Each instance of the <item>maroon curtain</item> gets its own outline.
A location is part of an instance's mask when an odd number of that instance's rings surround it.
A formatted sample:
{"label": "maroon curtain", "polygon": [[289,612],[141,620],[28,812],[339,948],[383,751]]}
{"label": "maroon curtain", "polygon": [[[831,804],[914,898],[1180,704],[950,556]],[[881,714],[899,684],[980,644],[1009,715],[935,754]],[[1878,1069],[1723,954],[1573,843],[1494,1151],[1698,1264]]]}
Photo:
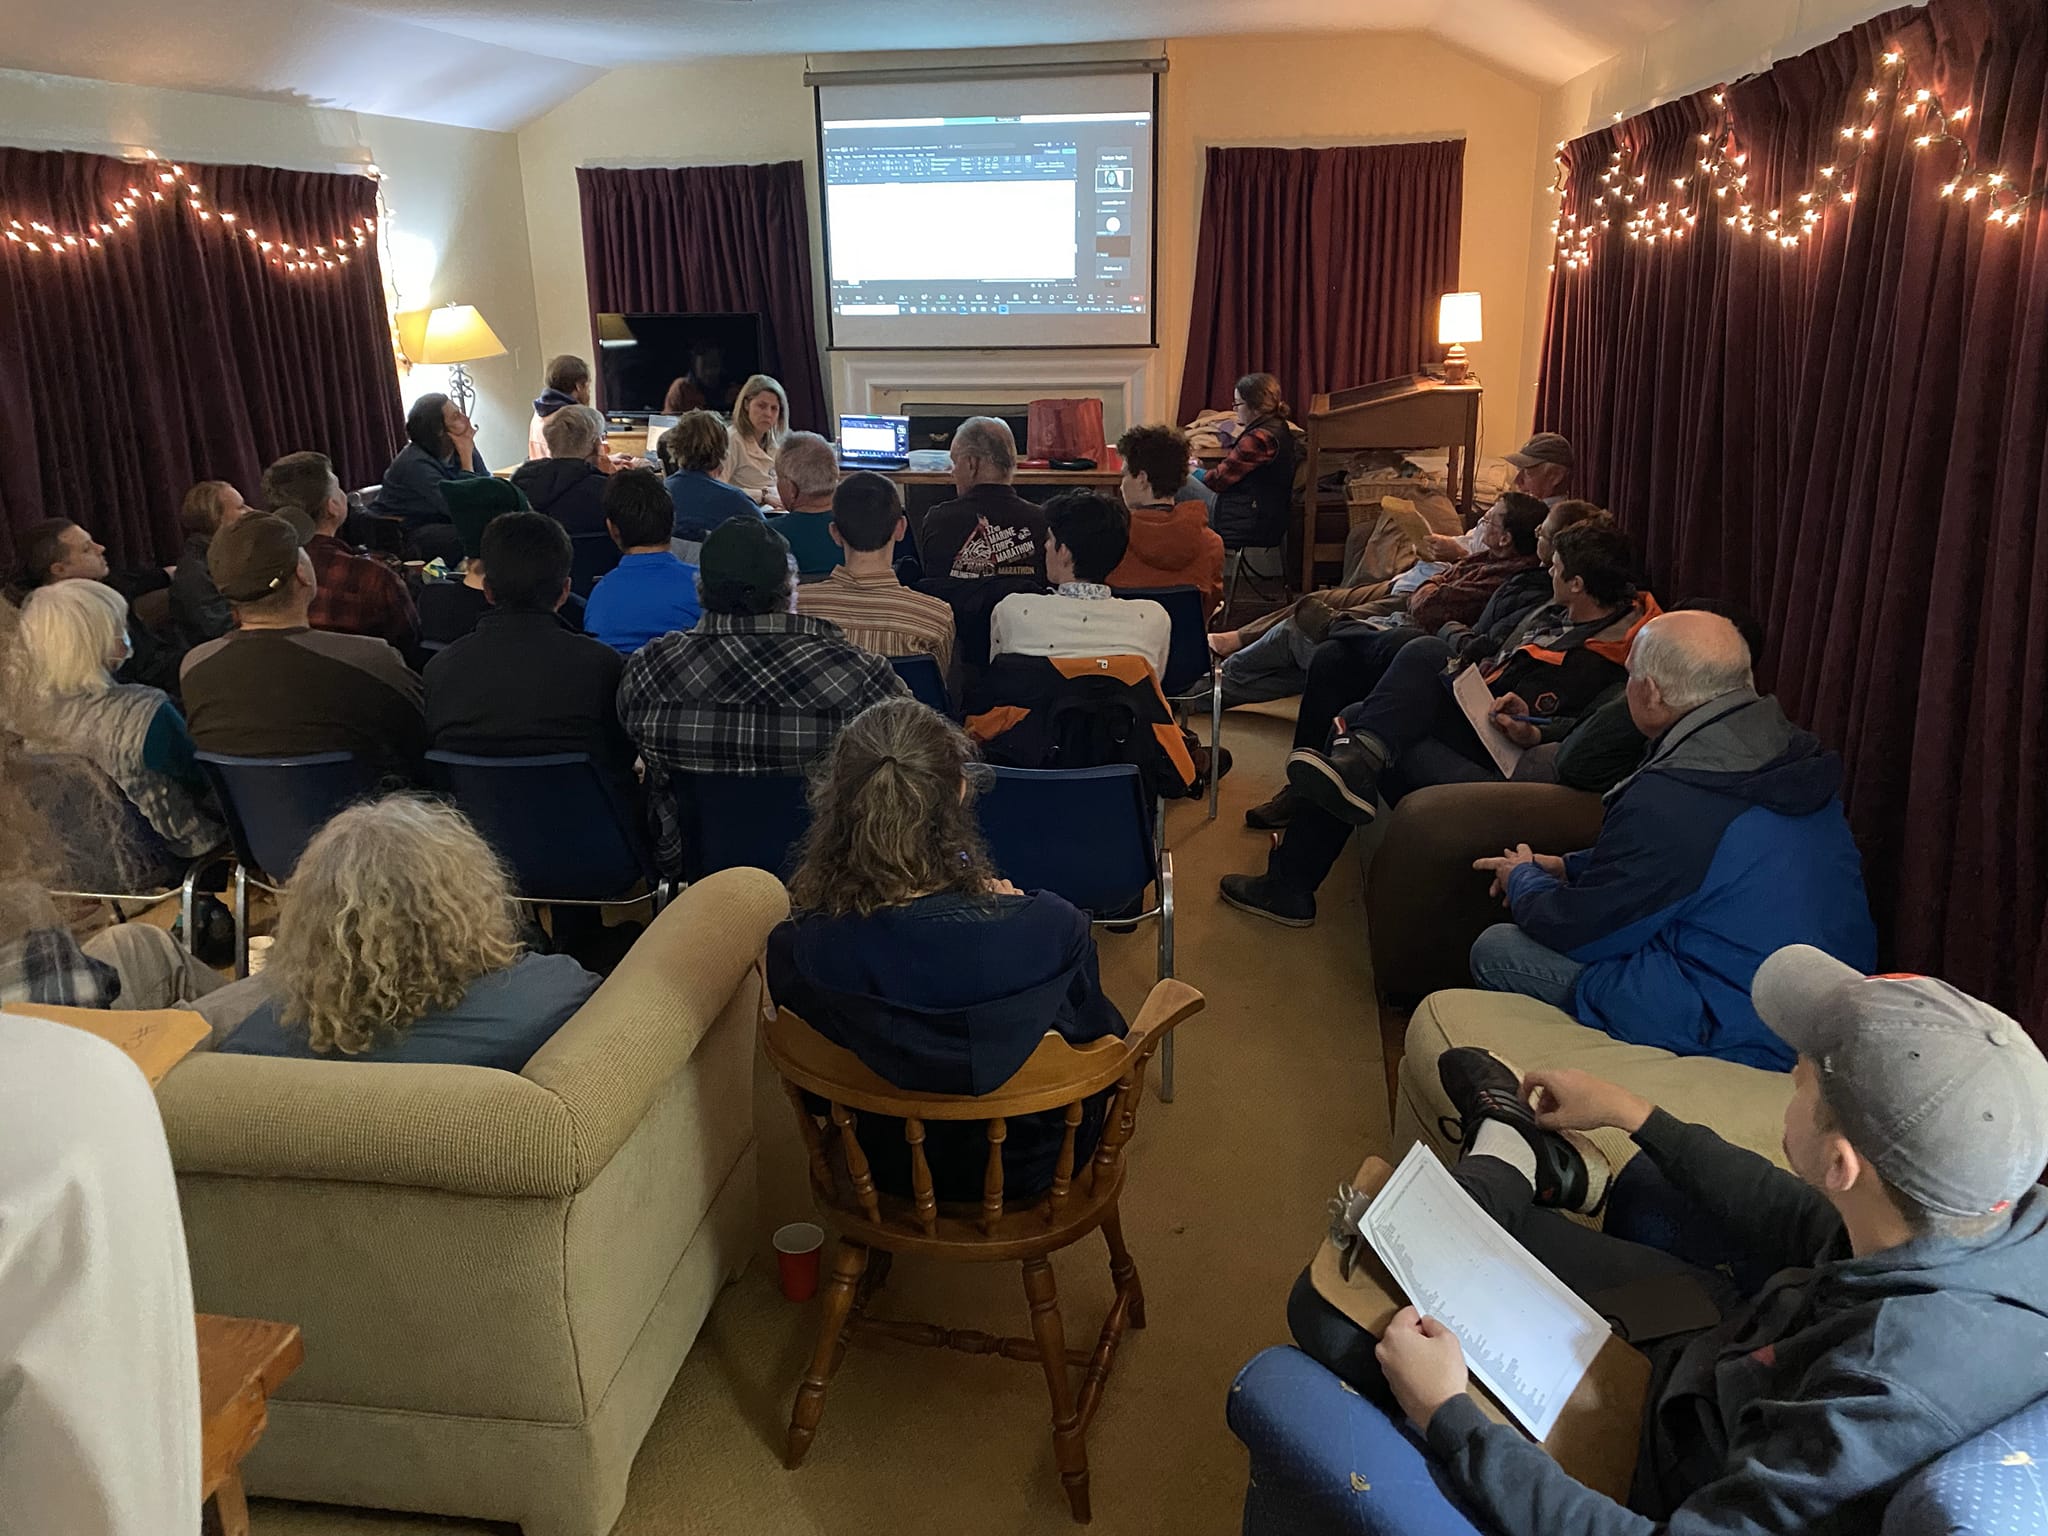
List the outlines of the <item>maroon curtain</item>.
{"label": "maroon curtain", "polygon": [[[184,166],[211,209],[235,213],[237,225],[202,219],[172,187],[161,205],[147,198],[169,167],[85,154],[0,147],[0,229],[23,237],[0,240],[0,563],[13,564],[15,531],[44,517],[71,517],[104,540],[116,565],[143,565],[173,558],[181,542],[176,515],[184,493],[198,479],[227,479],[255,504],[263,467],[286,452],[313,448],[331,455],[346,485],[379,478],[401,440],[402,413],[374,234],[356,248],[349,232],[377,219],[375,185],[365,177],[248,166]],[[348,263],[306,272],[282,271],[236,231],[244,226],[310,251],[345,237]],[[132,226],[87,246],[130,186],[145,192]],[[36,223],[83,237],[62,256],[29,249]]]}
{"label": "maroon curtain", "polygon": [[578,178],[590,312],[758,312],[763,318],[763,368],[786,388],[794,427],[826,431],[825,397],[816,334],[804,172],[801,162],[651,169],[578,168]]}
{"label": "maroon curtain", "polygon": [[[1934,973],[2048,1026],[2048,534],[2048,247],[2039,203],[2018,231],[1986,226],[1981,207],[1940,196],[1955,163],[1941,147],[1915,151],[1913,130],[1893,108],[1859,173],[1853,207],[1833,200],[1820,236],[1789,252],[1704,215],[1694,238],[1649,249],[1610,229],[1589,268],[1555,271],[1549,303],[1537,423],[1575,441],[1582,492],[1609,504],[1640,543],[1660,595],[1718,594],[1751,606],[1770,632],[1764,675],[1792,714],[1844,753],[1848,799],[1890,966]],[[1898,11],[1729,89],[1755,217],[1786,204],[1837,156],[1891,45],[1904,48],[1910,74],[1970,113],[1964,131],[1982,160],[2039,193],[2048,174],[2048,14],[2037,0],[1935,0],[1923,11]],[[1629,145],[1648,187],[1663,188],[1695,169],[1716,111],[1707,94],[1663,107],[1568,146],[1572,213],[1584,219],[1613,149]]]}
{"label": "maroon curtain", "polygon": [[1435,320],[1438,297],[1458,286],[1464,141],[1318,149],[1210,148],[1208,155],[1189,334],[1178,416],[1184,422],[1206,408],[1229,408],[1236,379],[1249,372],[1272,372],[1298,413],[1307,411],[1311,395],[1412,372],[1436,355]]}

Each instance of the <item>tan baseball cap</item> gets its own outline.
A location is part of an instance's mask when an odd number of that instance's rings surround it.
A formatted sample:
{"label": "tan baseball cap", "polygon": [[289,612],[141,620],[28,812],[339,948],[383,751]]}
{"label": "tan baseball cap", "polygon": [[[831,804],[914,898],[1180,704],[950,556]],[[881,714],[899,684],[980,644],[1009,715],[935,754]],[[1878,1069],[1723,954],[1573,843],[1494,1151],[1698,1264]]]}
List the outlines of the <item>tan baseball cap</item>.
{"label": "tan baseball cap", "polygon": [[1775,1033],[1813,1062],[1822,1076],[1824,1096],[1844,1135],[1887,1184],[1929,1211],[1959,1219],[1991,1214],[2019,1199],[2048,1164],[2048,1059],[2014,1019],[1944,982],[1916,975],[1866,976],[1814,947],[1794,944],[1771,954],[1756,973],[1751,994],[1759,1016]]}

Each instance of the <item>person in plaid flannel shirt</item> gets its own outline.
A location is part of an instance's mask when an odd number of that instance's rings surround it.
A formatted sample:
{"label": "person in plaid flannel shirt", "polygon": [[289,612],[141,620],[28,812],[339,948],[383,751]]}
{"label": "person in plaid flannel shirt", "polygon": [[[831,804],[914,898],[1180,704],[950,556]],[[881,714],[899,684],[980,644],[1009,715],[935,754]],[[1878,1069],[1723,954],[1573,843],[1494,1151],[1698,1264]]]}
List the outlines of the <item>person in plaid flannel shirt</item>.
{"label": "person in plaid flannel shirt", "polygon": [[357,552],[337,535],[348,513],[348,502],[327,456],[313,451],[285,455],[265,471],[263,491],[273,510],[311,525],[303,545],[313,565],[319,587],[309,611],[309,622],[316,629],[381,638],[408,655],[420,639],[419,613],[401,575],[378,558]]}
{"label": "person in plaid flannel shirt", "polygon": [[620,682],[619,714],[647,766],[646,791],[655,826],[657,863],[666,875],[681,875],[681,831],[667,782],[671,774],[704,773],[758,775],[798,773],[826,749],[842,726],[871,704],[909,692],[887,660],[855,647],[833,623],[794,612],[796,575],[787,540],[765,523],[733,518],[712,531],[703,543],[699,575],[702,616],[694,629],[657,636],[629,659]]}

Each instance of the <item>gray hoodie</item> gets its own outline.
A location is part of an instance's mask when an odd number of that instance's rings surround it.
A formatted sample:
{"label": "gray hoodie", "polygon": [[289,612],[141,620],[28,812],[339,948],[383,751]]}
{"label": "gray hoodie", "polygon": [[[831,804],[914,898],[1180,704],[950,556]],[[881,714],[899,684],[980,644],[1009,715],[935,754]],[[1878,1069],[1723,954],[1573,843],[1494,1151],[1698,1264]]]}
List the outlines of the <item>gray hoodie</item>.
{"label": "gray hoodie", "polygon": [[1742,1309],[1713,1329],[1651,1347],[1654,1370],[1635,1482],[1628,1508],[1584,1488],[1516,1430],[1491,1422],[1462,1394],[1436,1412],[1426,1438],[1461,1494],[1509,1536],[1873,1536],[1894,1493],[1918,1468],[2048,1393],[2048,1189],[2030,1188],[2001,1228],[1971,1242],[1932,1237],[1857,1258],[1833,1209],[1820,1194],[1768,1161],[1659,1110],[1634,1138],[1670,1181],[1755,1259],[1782,1267]]}

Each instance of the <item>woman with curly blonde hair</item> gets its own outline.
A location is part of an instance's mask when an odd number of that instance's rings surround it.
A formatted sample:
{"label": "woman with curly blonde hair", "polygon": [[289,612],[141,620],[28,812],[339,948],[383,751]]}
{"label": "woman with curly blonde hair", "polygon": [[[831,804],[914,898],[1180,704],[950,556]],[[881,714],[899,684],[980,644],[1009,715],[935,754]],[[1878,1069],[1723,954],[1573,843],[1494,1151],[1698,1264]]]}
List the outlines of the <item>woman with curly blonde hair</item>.
{"label": "woman with curly blonde hair", "polygon": [[270,996],[219,1049],[232,1053],[476,1065],[518,1071],[601,983],[568,956],[524,952],[503,866],[468,822],[455,809],[421,796],[402,794],[344,809],[316,835],[295,867],[263,981]]}
{"label": "woman with curly blonde hair", "polygon": [[[1078,1043],[1126,1033],[1126,1023],[1102,990],[1089,918],[1056,894],[1020,892],[991,869],[971,801],[988,770],[974,760],[974,746],[957,727],[923,704],[903,698],[872,705],[846,726],[824,758],[811,789],[813,819],[791,887],[796,914],[771,935],[766,958],[773,997],[885,1079],[906,1090],[956,1095],[985,1095],[1012,1077],[1049,1031]],[[978,1199],[987,1151],[979,1123],[931,1121],[924,1142],[939,1199]],[[1064,1128],[1056,1112],[1013,1119],[1004,1148],[1006,1184],[1015,1199],[1049,1188]],[[880,1183],[893,1193],[909,1193],[908,1148],[896,1124],[868,1116],[858,1132]],[[1083,1120],[1082,1141],[1092,1149],[1103,1109],[1098,1099]]]}

